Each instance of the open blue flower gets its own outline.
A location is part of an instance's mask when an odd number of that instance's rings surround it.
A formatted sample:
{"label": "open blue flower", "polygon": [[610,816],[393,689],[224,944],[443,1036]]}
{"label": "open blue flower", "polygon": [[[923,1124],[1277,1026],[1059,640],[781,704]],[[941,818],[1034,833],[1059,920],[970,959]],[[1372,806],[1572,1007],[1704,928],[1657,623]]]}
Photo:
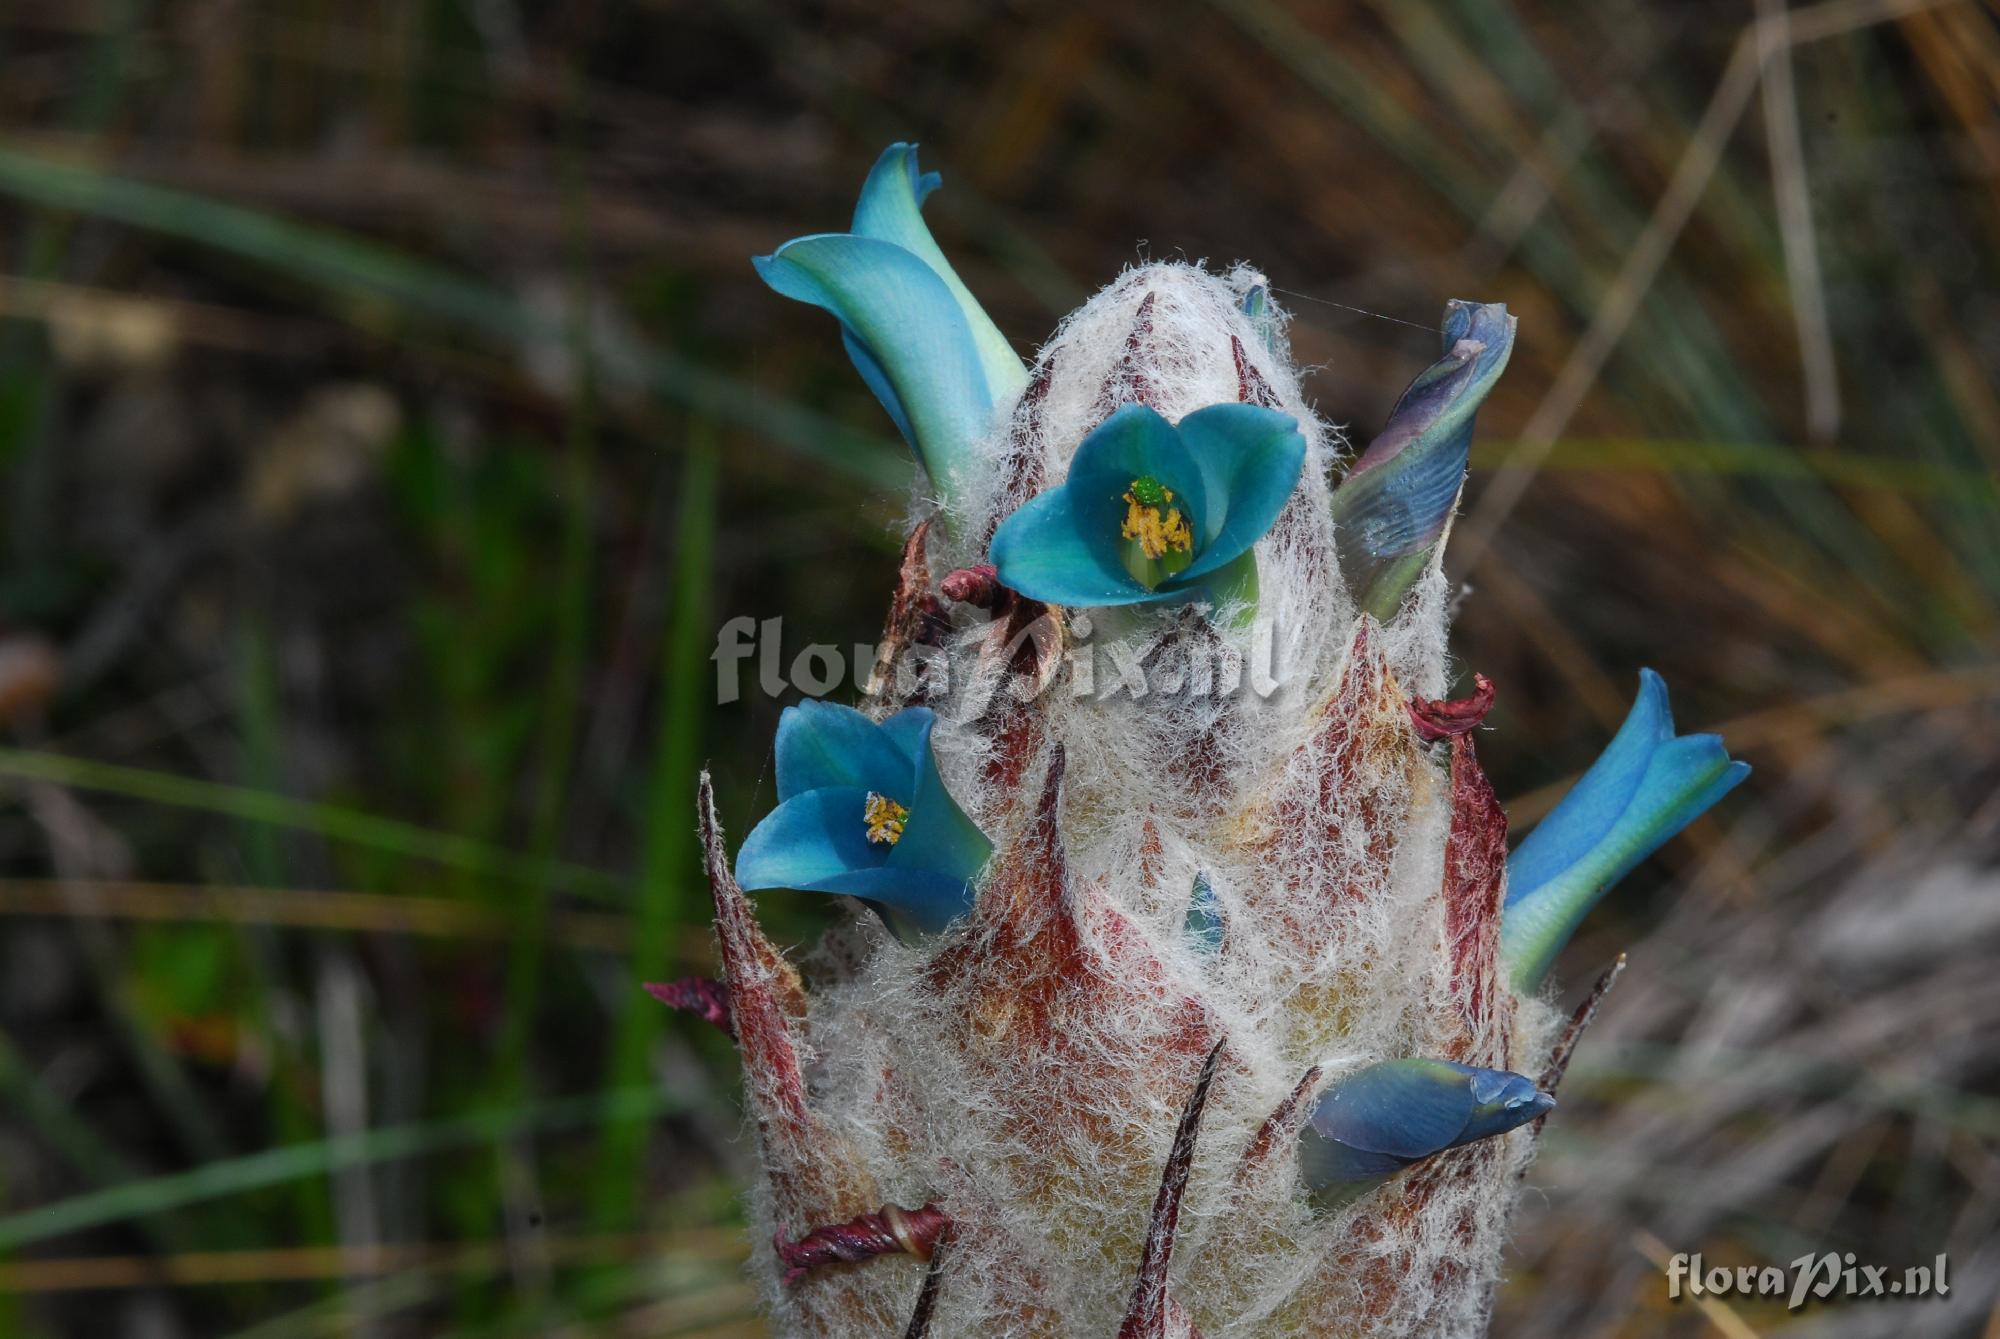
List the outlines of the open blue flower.
{"label": "open blue flower", "polygon": [[870,904],[901,938],[936,932],[971,909],[974,882],[992,847],[956,803],[940,779],[930,742],[935,715],[926,708],[909,708],[877,724],[852,708],[810,700],[782,712],[775,743],[778,806],[749,832],[737,856],[736,878],[745,889],[783,888],[852,895]]}
{"label": "open blue flower", "polygon": [[1411,1058],[1380,1062],[1337,1079],[1320,1093],[1299,1139],[1301,1177],[1321,1208],[1337,1207],[1411,1165],[1436,1153],[1507,1132],[1538,1117],[1554,1107],[1554,1099],[1521,1074],[1432,1059]]}
{"label": "open blue flower", "polygon": [[845,347],[861,376],[889,413],[938,490],[948,497],[973,445],[990,430],[997,406],[1020,394],[1027,374],[1017,355],[950,266],[922,219],[921,204],[941,182],[937,173],[919,173],[915,145],[898,142],[883,152],[864,184],[848,233],[810,235],[789,241],[771,255],[753,259],[758,273],[778,293],[822,308],[840,320]]}
{"label": "open blue flower", "polygon": [[1027,501],[994,534],[989,555],[1002,584],[1034,600],[1070,606],[1115,606],[1206,598],[1246,589],[1255,576],[1253,545],[1268,531],[1298,484],[1307,444],[1293,418],[1266,408],[1229,402],[1188,413],[1176,427],[1146,405],[1125,404],[1082,440],[1064,482]]}
{"label": "open blue flower", "polygon": [[1517,323],[1502,304],[1448,302],[1441,329],[1444,356],[1416,378],[1398,400],[1385,427],[1353,465],[1332,499],[1337,554],[1356,606],[1386,622],[1427,565],[1456,505],[1466,473],[1476,412],[1508,362]]}
{"label": "open blue flower", "polygon": [[1528,994],[1537,988],[1585,915],[1619,879],[1743,780],[1750,767],[1728,757],[1721,737],[1709,733],[1676,737],[1664,680],[1650,669],[1642,670],[1639,694],[1624,724],[1598,760],[1508,858],[1508,888],[1501,925],[1502,962],[1516,991]]}

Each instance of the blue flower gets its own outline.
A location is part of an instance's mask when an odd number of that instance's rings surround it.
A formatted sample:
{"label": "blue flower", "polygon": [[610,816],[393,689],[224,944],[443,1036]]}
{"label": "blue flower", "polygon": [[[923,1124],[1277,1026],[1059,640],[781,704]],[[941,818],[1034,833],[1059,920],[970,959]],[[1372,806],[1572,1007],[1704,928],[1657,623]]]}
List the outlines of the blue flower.
{"label": "blue flower", "polygon": [[1268,531],[1299,482],[1307,445],[1293,418],[1269,409],[1230,402],[1188,413],[1177,427],[1145,405],[1125,404],[1082,440],[1064,482],[1027,501],[994,534],[989,555],[1003,584],[1029,598],[1068,606],[1118,606],[1243,594],[1255,588],[1254,543]]}
{"label": "blue flower", "polygon": [[1556,1102],[1522,1075],[1439,1060],[1411,1058],[1381,1062],[1343,1076],[1322,1091],[1300,1136],[1300,1172],[1311,1195],[1322,1208],[1337,1207],[1404,1169],[1439,1152],[1507,1132],[1546,1113]]}
{"label": "blue flower", "polygon": [[1441,330],[1445,355],[1409,384],[1394,408],[1384,429],[1354,463],[1332,499],[1336,549],[1356,607],[1386,622],[1427,565],[1456,506],[1466,472],[1476,412],[1509,360],[1516,324],[1503,304],[1448,303]]}
{"label": "blue flower", "polygon": [[782,888],[852,895],[868,903],[901,938],[936,932],[972,908],[972,884],[992,849],[942,784],[929,741],[935,716],[926,708],[908,708],[877,724],[852,708],[811,700],[783,711],[775,743],[778,806],[749,832],[736,858],[736,880],[746,889]]}
{"label": "blue flower", "polygon": [[1501,924],[1501,960],[1515,990],[1529,994],[1537,988],[1585,915],[1619,879],[1743,780],[1750,767],[1729,758],[1719,735],[1703,734],[1676,737],[1664,680],[1650,669],[1642,670],[1639,694],[1624,724],[1598,760],[1508,858],[1508,889]]}
{"label": "blue flower", "polygon": [[845,347],[865,382],[885,407],[940,493],[949,496],[974,444],[990,430],[997,406],[1017,396],[1027,382],[1022,362],[946,260],[921,217],[922,201],[941,184],[937,173],[919,173],[915,145],[898,142],[883,152],[862,188],[850,232],[809,235],[789,241],[771,255],[753,259],[759,276],[778,293],[822,308],[840,320]]}

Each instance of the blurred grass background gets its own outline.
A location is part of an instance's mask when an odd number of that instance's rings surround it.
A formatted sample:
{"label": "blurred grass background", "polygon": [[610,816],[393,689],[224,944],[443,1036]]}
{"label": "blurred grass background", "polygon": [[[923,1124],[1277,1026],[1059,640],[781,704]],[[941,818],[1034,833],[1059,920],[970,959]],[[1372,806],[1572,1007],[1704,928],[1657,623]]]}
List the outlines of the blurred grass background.
{"label": "blurred grass background", "polygon": [[[724,619],[785,617],[786,647],[873,640],[890,583],[908,464],[822,319],[761,289],[746,257],[841,222],[878,149],[914,137],[947,183],[928,211],[947,250],[1024,353],[1117,268],[1146,256],[1253,260],[1274,279],[1321,411],[1364,440],[1431,351],[1444,298],[1506,300],[1522,319],[1515,361],[1488,410],[1451,562],[1469,586],[1456,647],[1502,688],[1483,758],[1524,828],[1616,726],[1642,663],[1667,674],[1684,725],[1723,730],[1757,775],[1594,918],[1566,961],[1574,984],[1626,946],[1635,961],[1568,1078],[1498,1306],[1500,1335],[2000,1335],[2000,786],[2000,392],[2000,21],[1976,0],[1335,0],[523,4],[522,0],[13,0],[0,15],[0,1276],[0,1334],[42,1336],[756,1335],[733,1188],[744,1168],[727,1043],[636,990],[710,963],[691,827],[693,773],[709,762],[735,832],[767,806],[771,699],[716,706],[709,652]],[[1832,1250],[1899,1267],[1951,1252],[1951,1296],[1919,1303],[1669,1305],[1657,1260],[1688,1249],[1733,1265]],[[807,940],[823,909],[774,895],[761,908],[781,941]]]}

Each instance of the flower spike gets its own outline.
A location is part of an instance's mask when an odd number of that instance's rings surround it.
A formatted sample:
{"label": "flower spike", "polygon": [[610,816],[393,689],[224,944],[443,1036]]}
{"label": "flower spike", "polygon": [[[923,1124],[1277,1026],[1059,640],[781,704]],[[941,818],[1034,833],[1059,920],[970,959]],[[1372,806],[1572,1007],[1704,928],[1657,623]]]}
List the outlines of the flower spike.
{"label": "flower spike", "polygon": [[1425,568],[1445,532],[1463,484],[1476,412],[1508,362],[1516,323],[1503,304],[1448,303],[1442,326],[1444,356],[1411,382],[1395,406],[1383,431],[1356,461],[1332,499],[1336,549],[1357,607],[1384,622],[1391,618]]}
{"label": "flower spike", "polygon": [[753,262],[758,274],[778,293],[822,308],[841,322],[844,345],[861,376],[886,409],[941,494],[949,497],[975,443],[991,428],[997,406],[1016,397],[1027,382],[1025,368],[942,255],[921,217],[921,203],[939,183],[938,175],[918,172],[915,145],[895,144],[881,156],[863,188],[849,233],[816,234],[795,239]]}
{"label": "flower spike", "polygon": [[1036,496],[1000,524],[989,553],[1003,584],[1033,600],[1077,607],[1114,606],[1224,598],[1254,580],[1253,547],[1269,530],[1300,480],[1306,442],[1291,416],[1249,404],[1218,404],[1193,412],[1174,425],[1145,405],[1127,404],[1105,420],[1078,447],[1065,482]]}
{"label": "flower spike", "polygon": [[1554,1099],[1522,1075],[1439,1060],[1410,1058],[1381,1062],[1343,1076],[1321,1092],[1299,1140],[1300,1171],[1313,1199],[1323,1209],[1338,1208],[1412,1165],[1445,1150],[1499,1135],[1535,1119],[1554,1107]]}
{"label": "flower spike", "polygon": [[1641,671],[1640,692],[1624,724],[1596,763],[1510,856],[1501,932],[1502,965],[1517,993],[1534,993],[1585,915],[1623,876],[1742,781],[1751,769],[1729,758],[1719,735],[1676,736],[1664,681],[1649,668]]}
{"label": "flower spike", "polygon": [[901,938],[938,932],[971,909],[973,884],[991,851],[990,843],[958,806],[940,779],[929,741],[935,715],[926,708],[909,708],[878,724],[851,708],[808,700],[783,712],[776,739],[778,806],[748,834],[737,856],[736,878],[747,889],[783,888],[853,895],[868,903]]}

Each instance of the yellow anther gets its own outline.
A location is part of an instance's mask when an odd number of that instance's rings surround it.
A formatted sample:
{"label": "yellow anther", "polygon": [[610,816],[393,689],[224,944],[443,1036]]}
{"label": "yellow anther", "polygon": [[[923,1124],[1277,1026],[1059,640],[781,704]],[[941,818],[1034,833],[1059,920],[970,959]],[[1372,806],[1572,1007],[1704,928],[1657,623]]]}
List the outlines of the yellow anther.
{"label": "yellow anther", "polygon": [[1123,497],[1129,506],[1121,531],[1122,538],[1138,541],[1143,555],[1149,559],[1160,559],[1168,553],[1189,553],[1192,546],[1191,528],[1180,510],[1172,505],[1174,492],[1150,477],[1134,479]]}
{"label": "yellow anther", "polygon": [[867,827],[867,838],[871,843],[894,845],[901,839],[908,816],[908,808],[879,793],[870,792],[867,796],[864,817]]}

